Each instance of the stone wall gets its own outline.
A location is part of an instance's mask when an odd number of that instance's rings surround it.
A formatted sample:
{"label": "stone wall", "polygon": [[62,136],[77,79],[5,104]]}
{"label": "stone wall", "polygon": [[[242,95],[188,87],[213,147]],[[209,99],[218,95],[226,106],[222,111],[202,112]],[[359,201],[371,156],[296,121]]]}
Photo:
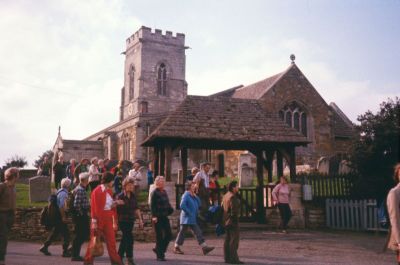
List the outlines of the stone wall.
{"label": "stone wall", "polygon": [[[39,241],[43,242],[47,237],[49,233],[44,227],[40,225],[40,213],[43,208],[19,208],[17,209],[15,222],[10,234],[10,240],[35,241]],[[135,224],[134,233],[134,237],[136,241],[155,242],[155,235],[152,227],[151,220],[151,216],[149,208],[146,204],[140,206],[144,222],[144,229],[139,229],[137,221]],[[177,233],[178,223],[178,216],[179,215],[175,214],[171,216],[171,226],[173,231],[173,235]],[[68,225],[72,235],[73,231],[73,225],[70,217]],[[119,239],[121,232],[119,231],[117,235],[117,239]]]}

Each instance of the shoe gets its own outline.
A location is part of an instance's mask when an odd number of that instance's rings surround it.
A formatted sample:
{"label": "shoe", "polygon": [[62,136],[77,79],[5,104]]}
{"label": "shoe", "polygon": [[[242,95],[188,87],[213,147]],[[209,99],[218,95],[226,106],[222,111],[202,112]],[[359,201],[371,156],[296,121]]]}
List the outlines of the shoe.
{"label": "shoe", "polygon": [[44,246],[38,250],[41,252],[46,256],[51,256],[51,254],[48,250],[48,247]]}
{"label": "shoe", "polygon": [[135,265],[133,258],[127,258],[127,263],[125,264],[130,265]]}
{"label": "shoe", "polygon": [[282,233],[287,234],[288,233],[287,230],[282,230]]}
{"label": "shoe", "polygon": [[157,256],[157,252],[156,248],[153,248],[152,250]]}
{"label": "shoe", "polygon": [[76,257],[72,257],[71,260],[72,261],[84,261],[84,259],[80,256]]}
{"label": "shoe", "polygon": [[68,251],[63,251],[62,257],[72,257],[72,254]]}
{"label": "shoe", "polygon": [[203,254],[206,255],[213,250],[214,250],[215,247],[206,246],[202,248]]}
{"label": "shoe", "polygon": [[180,249],[179,245],[178,247],[175,247],[173,251],[175,254],[179,254],[183,255],[185,253]]}
{"label": "shoe", "polygon": [[157,261],[166,261],[165,257],[159,257],[158,256]]}

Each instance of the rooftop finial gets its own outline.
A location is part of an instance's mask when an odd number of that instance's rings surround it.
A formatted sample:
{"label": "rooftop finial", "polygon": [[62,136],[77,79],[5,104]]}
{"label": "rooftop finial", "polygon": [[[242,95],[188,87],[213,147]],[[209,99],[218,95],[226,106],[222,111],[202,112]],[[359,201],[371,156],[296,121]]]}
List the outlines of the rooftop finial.
{"label": "rooftop finial", "polygon": [[61,126],[59,126],[58,129],[58,134],[60,135]]}
{"label": "rooftop finial", "polygon": [[295,62],[294,63],[295,59],[295,55],[293,54],[291,54],[290,57],[291,63],[294,64]]}

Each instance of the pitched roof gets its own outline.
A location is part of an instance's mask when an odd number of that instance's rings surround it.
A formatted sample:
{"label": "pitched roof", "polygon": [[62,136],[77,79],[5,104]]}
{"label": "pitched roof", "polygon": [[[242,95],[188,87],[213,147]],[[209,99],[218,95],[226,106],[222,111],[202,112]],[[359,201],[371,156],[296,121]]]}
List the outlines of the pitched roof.
{"label": "pitched roof", "polygon": [[237,142],[246,142],[291,143],[304,144],[308,143],[307,139],[297,131],[289,127],[274,114],[267,114],[265,110],[257,100],[239,99],[220,97],[188,96],[180,106],[163,121],[150,135],[143,144],[146,145],[152,145],[157,138],[182,139]]}
{"label": "pitched roof", "polygon": [[234,98],[258,99],[260,99],[280,78],[292,68],[295,64],[291,64],[289,68],[282,72],[255,83],[236,89],[232,96]]}
{"label": "pitched roof", "polygon": [[348,118],[335,103],[331,102],[329,106],[331,109],[333,113],[333,128],[335,137],[343,137],[350,138],[354,135],[353,124]]}
{"label": "pitched roof", "polygon": [[243,87],[243,85],[240,85],[233,87],[219,92],[214,94],[209,95],[212,97],[232,97],[232,96],[235,92],[238,89],[242,87]]}

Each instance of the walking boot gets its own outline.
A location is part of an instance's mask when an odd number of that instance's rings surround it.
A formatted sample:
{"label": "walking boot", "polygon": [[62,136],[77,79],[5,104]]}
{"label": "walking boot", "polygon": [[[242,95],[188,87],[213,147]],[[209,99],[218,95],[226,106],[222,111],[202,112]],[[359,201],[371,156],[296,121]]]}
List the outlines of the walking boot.
{"label": "walking boot", "polygon": [[175,254],[179,254],[183,255],[184,253],[180,248],[179,246],[176,246],[173,251]]}
{"label": "walking boot", "polygon": [[215,247],[205,246],[203,247],[202,248],[203,254],[206,255],[213,250],[214,250]]}
{"label": "walking boot", "polygon": [[48,246],[46,245],[42,246],[39,250],[41,252],[46,256],[51,256],[51,254],[48,250]]}
{"label": "walking boot", "polygon": [[70,251],[66,250],[64,250],[62,256],[63,257],[72,257],[72,253],[71,255]]}
{"label": "walking boot", "polygon": [[127,265],[135,265],[133,258],[127,258]]}

